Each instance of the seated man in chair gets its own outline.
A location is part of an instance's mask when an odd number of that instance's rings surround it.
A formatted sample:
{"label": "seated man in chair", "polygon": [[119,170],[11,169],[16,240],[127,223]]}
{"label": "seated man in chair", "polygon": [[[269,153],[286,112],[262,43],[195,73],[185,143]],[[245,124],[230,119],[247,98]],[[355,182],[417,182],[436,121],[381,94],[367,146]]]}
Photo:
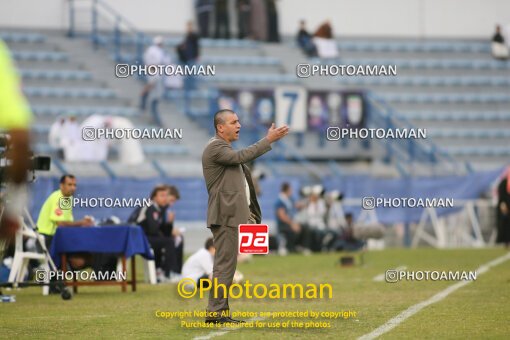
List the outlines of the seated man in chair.
{"label": "seated man in chair", "polygon": [[169,200],[170,191],[168,186],[164,185],[158,185],[153,190],[151,194],[152,204],[148,207],[141,208],[137,214],[135,222],[142,227],[153,250],[156,258],[157,276],[159,282],[170,282],[171,272],[175,277],[181,271],[182,263],[182,238],[180,241],[178,247],[176,247],[176,239],[177,235],[173,231],[173,215],[168,216],[167,211]]}
{"label": "seated man in chair", "polygon": [[[40,210],[37,222],[38,232],[44,237],[46,249],[50,251],[52,239],[58,227],[70,227],[74,226],[85,227],[92,226],[94,223],[92,219],[87,217],[77,221],[74,220],[72,209],[72,200],[77,187],[75,175],[67,174],[60,177],[60,188],[52,193],[45,201]],[[81,253],[75,254],[69,257],[69,262],[72,269],[81,269],[92,264],[91,253]]]}

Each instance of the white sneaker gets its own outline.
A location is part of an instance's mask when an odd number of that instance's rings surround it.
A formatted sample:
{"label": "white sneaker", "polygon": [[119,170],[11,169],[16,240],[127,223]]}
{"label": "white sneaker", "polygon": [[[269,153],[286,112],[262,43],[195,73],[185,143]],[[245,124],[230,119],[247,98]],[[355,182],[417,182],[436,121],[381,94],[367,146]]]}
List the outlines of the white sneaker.
{"label": "white sneaker", "polygon": [[169,280],[170,279],[166,276],[161,268],[157,268],[156,272],[157,282],[160,283],[167,283]]}
{"label": "white sneaker", "polygon": [[304,248],[302,252],[302,254],[306,256],[310,256],[312,252],[308,249],[306,248]]}
{"label": "white sneaker", "polygon": [[172,274],[169,281],[171,282],[169,283],[177,283],[182,279],[182,275],[175,273],[176,274]]}

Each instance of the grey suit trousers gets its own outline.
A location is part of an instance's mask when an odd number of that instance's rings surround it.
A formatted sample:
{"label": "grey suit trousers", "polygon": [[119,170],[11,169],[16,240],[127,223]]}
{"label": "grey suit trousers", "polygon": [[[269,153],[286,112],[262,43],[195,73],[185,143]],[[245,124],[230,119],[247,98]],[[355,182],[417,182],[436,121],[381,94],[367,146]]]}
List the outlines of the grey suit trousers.
{"label": "grey suit trousers", "polygon": [[[238,226],[234,227],[224,226],[211,226],[210,229],[213,235],[214,244],[216,251],[214,259],[213,272],[213,284],[209,294],[209,299],[207,311],[211,313],[216,312],[229,311],[228,296],[228,290],[232,284],[237,265],[238,245],[238,234],[239,236]],[[226,292],[224,292],[223,287],[219,286],[217,295],[215,298],[215,292],[214,279],[216,278],[219,284],[224,284],[226,288]],[[247,223],[252,224],[256,223],[252,213]]]}

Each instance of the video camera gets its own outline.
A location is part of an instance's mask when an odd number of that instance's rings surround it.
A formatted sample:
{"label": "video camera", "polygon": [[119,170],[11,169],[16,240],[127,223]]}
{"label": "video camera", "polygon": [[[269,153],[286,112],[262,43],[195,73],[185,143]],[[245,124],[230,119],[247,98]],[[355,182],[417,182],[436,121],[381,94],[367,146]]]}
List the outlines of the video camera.
{"label": "video camera", "polygon": [[[0,133],[0,184],[4,183],[3,182],[4,174],[6,169],[10,164],[10,163],[7,157],[7,152],[11,147],[10,139],[11,139],[10,135],[4,133]],[[30,181],[35,181],[35,171],[50,171],[51,157],[47,156],[34,155],[31,151],[28,157],[29,157],[30,161],[29,170],[32,174]]]}

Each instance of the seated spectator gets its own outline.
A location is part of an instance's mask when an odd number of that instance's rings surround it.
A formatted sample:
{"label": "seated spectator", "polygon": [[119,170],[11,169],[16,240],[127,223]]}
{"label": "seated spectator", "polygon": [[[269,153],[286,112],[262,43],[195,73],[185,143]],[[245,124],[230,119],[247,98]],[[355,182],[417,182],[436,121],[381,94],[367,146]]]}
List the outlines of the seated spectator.
{"label": "seated spectator", "polygon": [[297,42],[300,47],[305,54],[309,57],[316,57],[317,55],[317,50],[315,44],[313,43],[311,34],[306,30],[306,24],[304,20],[300,20],[300,28],[297,34],[296,39]]}
{"label": "seated spectator", "polygon": [[[78,138],[74,143],[65,143],[64,148],[64,157],[66,161],[73,162],[83,162],[87,161],[92,162],[97,162],[106,161],[108,154],[109,140],[103,137],[99,138],[95,134],[95,130],[100,129],[111,128],[110,124],[110,117],[95,114],[86,118],[81,124],[78,129],[79,133]],[[81,131],[88,131],[93,132],[91,137],[83,140]]]}
{"label": "seated spectator", "polygon": [[[189,278],[193,279],[196,283],[201,285],[205,282],[203,280],[201,283],[200,279],[212,279],[213,266],[214,262],[215,249],[212,238],[208,238],[205,243],[205,247],[200,249],[192,255],[187,259],[183,266],[182,273],[182,278]],[[208,284],[206,281],[204,287],[207,288]]]}
{"label": "seated spectator", "polygon": [[177,260],[178,257],[174,237],[165,235],[172,235],[173,225],[167,222],[167,217],[165,217],[165,212],[169,199],[169,193],[167,185],[158,185],[153,190],[151,194],[152,204],[148,207],[144,207],[139,210],[137,218],[130,217],[130,221],[135,219],[136,223],[142,227],[153,250],[156,258],[157,276],[159,281],[163,283],[170,282],[171,276],[177,276],[181,269],[178,265]]}
{"label": "seated spectator", "polygon": [[333,37],[331,24],[327,21],[320,26],[315,33],[313,38],[313,42],[317,49],[317,53],[320,58],[336,58],[339,56],[337,44]]}
{"label": "seated spectator", "polygon": [[[328,248],[324,241],[330,242],[332,231],[328,230],[325,223],[326,219],[327,209],[326,204],[322,196],[323,189],[322,186],[316,186],[311,189],[311,193],[309,194],[308,201],[304,210],[305,222],[310,231],[311,237],[310,249],[315,252],[319,252]],[[329,234],[328,238],[325,237]]]}
{"label": "seated spectator", "polygon": [[[87,216],[80,220],[76,221],[74,220],[72,204],[68,205],[61,198],[72,199],[77,187],[75,175],[67,174],[60,177],[60,185],[59,189],[53,192],[45,201],[40,210],[37,222],[37,232],[43,236],[46,249],[50,251],[53,238],[58,227],[86,227],[94,225],[93,219]],[[82,269],[93,264],[93,258],[91,253],[77,253],[68,257],[69,264],[72,270],[77,270]],[[59,293],[58,289],[51,287],[49,293]]]}
{"label": "seated spectator", "polygon": [[501,33],[501,28],[498,24],[496,27],[496,31],[492,39],[492,54],[494,58],[502,60],[505,60],[509,58],[509,49],[507,45],[505,44],[505,40],[502,34]]}
{"label": "seated spectator", "polygon": [[71,116],[67,117],[60,117],[51,125],[48,137],[49,144],[57,150],[60,160],[64,158],[64,149],[70,145],[76,144],[81,141],[82,137],[80,127],[76,120],[76,116]]}
{"label": "seated spectator", "polygon": [[[140,139],[132,138],[121,138],[113,141],[112,145],[117,143],[118,157],[118,161],[123,164],[130,165],[142,164],[145,160],[145,156]],[[111,116],[108,121],[108,125],[113,129],[131,129],[131,130],[135,128],[134,124],[128,118],[116,116]]]}
{"label": "seated spectator", "polygon": [[342,227],[342,230],[339,236],[335,242],[333,248],[338,251],[355,251],[361,249],[365,243],[354,236],[354,227],[353,216],[351,213],[347,213],[345,216],[346,225]]}
{"label": "seated spectator", "polygon": [[52,125],[50,132],[49,138],[51,145],[62,149],[65,160],[71,162],[99,162],[107,160],[110,147],[115,146],[118,154],[118,159],[120,163],[130,165],[141,164],[146,160],[140,140],[135,138],[107,139],[103,135],[99,136],[93,131],[90,137],[82,138],[82,131],[102,129],[132,129],[136,128],[128,118],[117,116],[106,116],[95,114],[86,118],[80,125],[73,116],[58,121]]}
{"label": "seated spectator", "polygon": [[308,230],[293,220],[293,216],[295,211],[295,206],[292,197],[292,189],[289,183],[283,183],[281,187],[281,191],[275,206],[276,217],[278,233],[282,235],[285,243],[285,247],[280,247],[280,249],[284,249],[289,252],[296,252],[298,245],[303,247],[304,252],[309,253],[309,240]]}

